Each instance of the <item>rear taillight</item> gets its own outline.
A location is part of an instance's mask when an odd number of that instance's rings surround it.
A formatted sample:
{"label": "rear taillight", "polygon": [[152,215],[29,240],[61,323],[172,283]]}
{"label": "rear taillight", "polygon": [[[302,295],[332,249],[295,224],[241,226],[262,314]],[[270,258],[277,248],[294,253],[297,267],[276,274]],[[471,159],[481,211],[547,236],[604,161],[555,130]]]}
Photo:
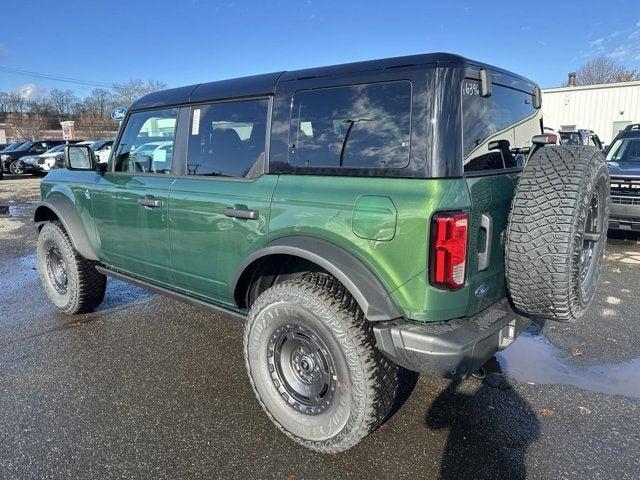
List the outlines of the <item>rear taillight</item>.
{"label": "rear taillight", "polygon": [[468,214],[461,212],[448,212],[446,213],[439,213],[433,216],[431,228],[431,251],[430,280],[434,286],[452,289],[458,289],[464,285],[466,274],[466,256],[468,229]]}

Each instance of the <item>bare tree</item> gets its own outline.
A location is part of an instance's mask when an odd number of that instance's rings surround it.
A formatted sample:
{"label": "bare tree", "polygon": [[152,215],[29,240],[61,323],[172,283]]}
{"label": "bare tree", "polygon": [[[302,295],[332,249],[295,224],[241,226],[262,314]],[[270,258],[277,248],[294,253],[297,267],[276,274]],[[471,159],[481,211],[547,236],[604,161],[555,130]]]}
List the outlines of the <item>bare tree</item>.
{"label": "bare tree", "polygon": [[131,80],[125,83],[114,85],[113,89],[117,103],[121,106],[128,107],[137,99],[149,93],[166,88],[166,84],[162,81],[152,80],[142,81],[144,80]]}
{"label": "bare tree", "polygon": [[20,112],[24,112],[27,108],[27,102],[19,93],[14,91],[8,92],[0,92],[0,112],[5,113]]}
{"label": "bare tree", "polygon": [[52,118],[50,110],[45,102],[35,100],[26,102],[26,110],[17,114],[13,123],[14,128],[16,132],[17,137],[26,140],[35,140],[42,137],[43,132],[49,128],[52,124]]}
{"label": "bare tree", "polygon": [[577,85],[589,85],[631,81],[640,79],[640,74],[635,70],[627,68],[606,57],[599,57],[584,64],[577,70]]}
{"label": "bare tree", "polygon": [[107,117],[116,105],[114,94],[110,91],[102,88],[97,88],[92,91],[84,100],[81,108],[83,113],[90,113],[99,117]]}
{"label": "bare tree", "polygon": [[77,111],[79,103],[80,103],[78,97],[70,90],[52,89],[46,97],[46,102],[48,103],[53,114],[60,118],[61,120],[66,119],[71,119]]}
{"label": "bare tree", "polygon": [[59,130],[61,120],[76,120],[76,131],[81,131],[83,137],[94,139],[113,137],[119,126],[110,116],[111,111],[116,107],[129,105],[145,94],[165,88],[165,84],[161,81],[149,80],[133,80],[114,86],[112,90],[97,88],[81,101],[71,90],[52,89],[45,97],[40,97],[30,100],[16,91],[0,92],[0,120],[8,121],[15,128],[17,136],[22,139],[35,139],[41,136],[46,129]]}

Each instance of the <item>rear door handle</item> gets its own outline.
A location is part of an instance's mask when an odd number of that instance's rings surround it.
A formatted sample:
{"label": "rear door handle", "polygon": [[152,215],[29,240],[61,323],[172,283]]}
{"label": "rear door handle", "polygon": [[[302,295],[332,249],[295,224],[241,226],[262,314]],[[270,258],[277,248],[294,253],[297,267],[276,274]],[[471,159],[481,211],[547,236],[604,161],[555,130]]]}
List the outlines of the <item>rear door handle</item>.
{"label": "rear door handle", "polygon": [[492,217],[486,214],[482,214],[481,219],[481,229],[485,230],[485,243],[483,252],[478,253],[478,271],[482,271],[487,269],[489,265],[490,255],[491,250],[492,246]]}
{"label": "rear door handle", "polygon": [[257,210],[243,209],[231,207],[226,207],[224,210],[224,215],[230,217],[242,219],[258,220],[259,216],[259,212]]}
{"label": "rear door handle", "polygon": [[144,197],[140,197],[136,200],[138,204],[146,207],[156,208],[162,206],[162,201],[163,200]]}

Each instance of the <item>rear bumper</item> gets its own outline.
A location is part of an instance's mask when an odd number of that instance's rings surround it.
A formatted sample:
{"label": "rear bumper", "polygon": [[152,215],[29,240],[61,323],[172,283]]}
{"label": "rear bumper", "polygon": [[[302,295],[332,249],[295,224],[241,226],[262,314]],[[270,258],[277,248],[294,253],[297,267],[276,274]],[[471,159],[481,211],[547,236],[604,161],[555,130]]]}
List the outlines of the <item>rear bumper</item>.
{"label": "rear bumper", "polygon": [[514,312],[506,298],[474,316],[436,323],[421,323],[404,320],[376,323],[373,328],[378,348],[388,357],[398,364],[410,370],[451,378],[463,378],[473,373],[491,358],[497,351],[505,348],[523,331],[530,325],[530,319]]}
{"label": "rear bumper", "polygon": [[617,197],[612,196],[612,200],[610,204],[609,224],[609,228],[619,230],[629,230],[640,231],[640,198],[636,197]]}

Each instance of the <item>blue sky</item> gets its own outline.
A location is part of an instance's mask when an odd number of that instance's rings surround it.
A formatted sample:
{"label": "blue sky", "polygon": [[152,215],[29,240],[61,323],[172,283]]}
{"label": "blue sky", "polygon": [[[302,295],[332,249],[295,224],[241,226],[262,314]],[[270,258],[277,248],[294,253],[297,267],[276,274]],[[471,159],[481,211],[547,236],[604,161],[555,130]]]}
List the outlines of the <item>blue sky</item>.
{"label": "blue sky", "polygon": [[[2,0],[4,22],[0,34],[0,66],[111,84],[135,78],[163,80],[171,87],[251,74],[434,51],[445,51],[457,53],[523,74],[545,87],[559,85],[566,81],[566,74],[596,55],[606,55],[630,67],[640,69],[640,8],[637,0],[588,0],[580,2],[456,1],[450,2],[333,0],[267,1],[142,0],[82,1],[56,0]],[[80,95],[88,93],[92,87],[0,72],[0,90],[19,89],[36,94],[52,88],[70,88]]]}

